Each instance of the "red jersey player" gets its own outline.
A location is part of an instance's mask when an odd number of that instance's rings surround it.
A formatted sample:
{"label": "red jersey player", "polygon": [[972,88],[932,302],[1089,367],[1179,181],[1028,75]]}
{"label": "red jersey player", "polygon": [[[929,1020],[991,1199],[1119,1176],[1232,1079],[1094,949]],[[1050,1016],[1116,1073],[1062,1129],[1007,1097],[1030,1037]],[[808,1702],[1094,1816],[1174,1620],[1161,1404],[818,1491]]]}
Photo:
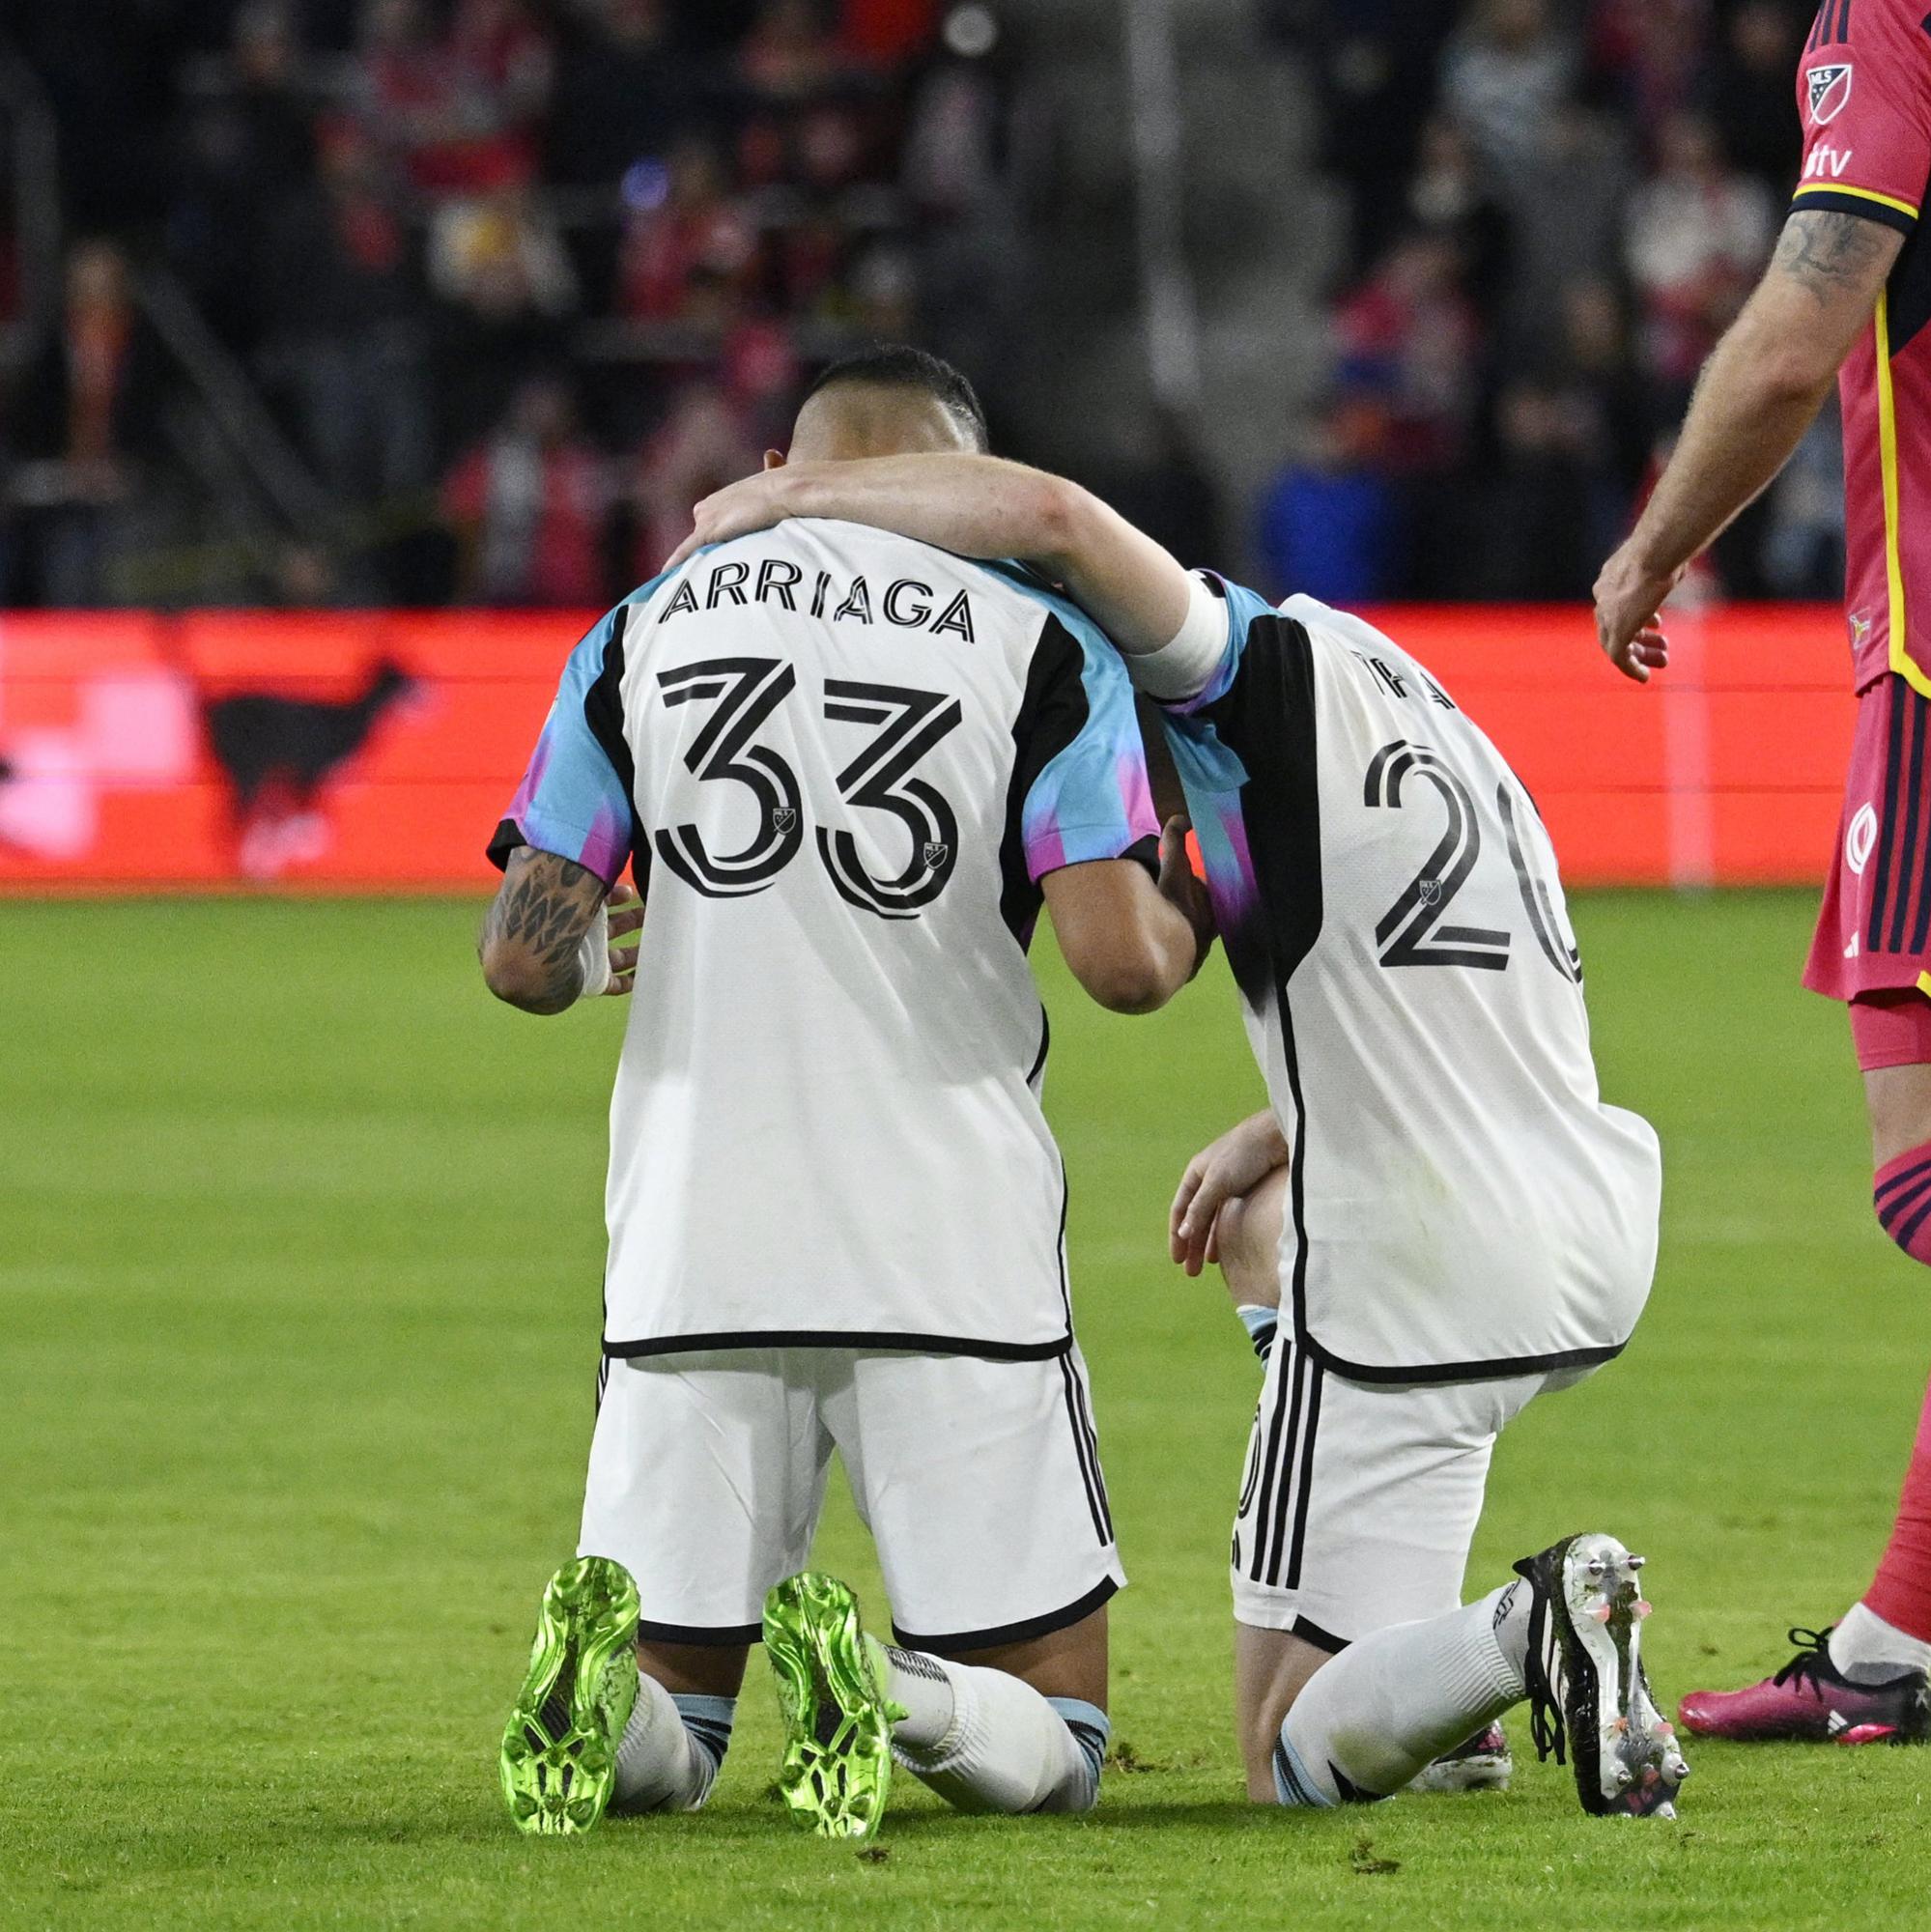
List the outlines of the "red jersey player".
{"label": "red jersey player", "polygon": [[[1918,0],[1825,0],[1799,66],[1797,96],[1805,137],[1803,171],[1772,265],[1706,368],[1674,456],[1631,538],[1606,563],[1595,588],[1598,638],[1614,664],[1639,681],[1668,661],[1657,611],[1685,567],[1778,471],[1836,380],[1842,398],[1847,516],[1847,617],[1860,705],[1839,844],[1804,980],[1810,988],[1847,1003],[1874,1136],[1875,1210],[1887,1233],[1915,1260],[1931,1266],[1931,245],[1918,218],[1931,195],[1931,26]],[[1931,1397],[1926,1400],[1892,1535],[1869,1590],[1830,1631],[1790,1634],[1803,1648],[1775,1677],[1738,1691],[1692,1693],[1681,1710],[1687,1729],[1738,1739],[1895,1741],[1931,1733]]]}

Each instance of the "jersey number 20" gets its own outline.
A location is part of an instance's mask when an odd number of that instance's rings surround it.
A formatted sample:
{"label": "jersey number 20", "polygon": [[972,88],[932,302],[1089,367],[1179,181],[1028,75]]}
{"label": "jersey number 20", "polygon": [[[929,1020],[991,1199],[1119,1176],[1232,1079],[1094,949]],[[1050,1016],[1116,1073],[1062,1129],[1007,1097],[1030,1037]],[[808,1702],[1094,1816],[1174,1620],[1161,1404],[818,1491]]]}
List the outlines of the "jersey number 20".
{"label": "jersey number 20", "polygon": [[[1442,837],[1421,869],[1376,924],[1376,938],[1383,967],[1454,966],[1483,970],[1506,970],[1513,937],[1505,930],[1440,923],[1473,869],[1481,850],[1481,821],[1475,798],[1464,781],[1429,748],[1396,740],[1377,753],[1365,777],[1364,803],[1370,807],[1402,808],[1404,781],[1411,775],[1431,785],[1445,807],[1447,823]],[[1496,785],[1495,805],[1525,913],[1545,958],[1563,977],[1578,983],[1581,976],[1579,952],[1561,933],[1551,895],[1543,879],[1534,872],[1520,838],[1510,785],[1506,779]]]}
{"label": "jersey number 20", "polygon": [[[838,778],[839,796],[850,806],[885,811],[900,820],[911,838],[910,862],[896,876],[881,879],[866,868],[851,831],[815,827],[819,860],[839,895],[856,907],[887,919],[912,918],[943,891],[957,862],[957,824],[950,803],[913,768],[963,720],[958,699],[921,690],[828,679],[823,711],[828,721],[878,727]],[[655,852],[676,876],[707,897],[744,896],[765,890],[799,853],[805,817],[797,777],[781,754],[753,741],[761,727],[797,686],[792,666],[767,658],[709,660],[659,674],[659,684],[667,708],[706,701],[715,707],[686,751],[685,765],[700,781],[731,781],[750,789],[757,808],[753,836],[742,851],[712,855],[699,828],[691,822],[657,832]]]}

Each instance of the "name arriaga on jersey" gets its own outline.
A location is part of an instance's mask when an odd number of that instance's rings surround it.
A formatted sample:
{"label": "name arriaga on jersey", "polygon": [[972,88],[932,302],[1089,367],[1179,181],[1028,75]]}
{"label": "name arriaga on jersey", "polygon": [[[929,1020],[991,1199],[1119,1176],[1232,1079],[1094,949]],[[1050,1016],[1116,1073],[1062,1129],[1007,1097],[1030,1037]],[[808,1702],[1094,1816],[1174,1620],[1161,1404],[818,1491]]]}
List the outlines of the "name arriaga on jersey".
{"label": "name arriaga on jersey", "polygon": [[[664,624],[681,615],[731,606],[769,605],[817,620],[871,624],[875,621],[872,591],[865,575],[837,578],[823,567],[809,572],[788,557],[771,555],[755,559],[733,558],[711,565],[700,592],[696,568],[687,574],[657,619]],[[926,631],[934,636],[950,634],[973,643],[977,637],[971,594],[963,587],[943,596],[932,583],[910,577],[895,577],[886,583],[877,601],[877,621],[903,629]]]}
{"label": "name arriaga on jersey", "polygon": [[854,524],[802,520],[708,551],[634,593],[577,647],[526,775],[491,847],[499,864],[521,843],[564,856],[613,881],[629,863],[650,902],[611,1110],[605,1349],[614,1356],[734,1347],[867,1346],[1027,1360],[1065,1355],[1072,1342],[1063,1254],[1064,1169],[1040,1107],[1045,1018],[1025,954],[1047,873],[1083,861],[1147,858],[1158,836],[1124,664],[1085,615],[1019,570],[981,565]]}

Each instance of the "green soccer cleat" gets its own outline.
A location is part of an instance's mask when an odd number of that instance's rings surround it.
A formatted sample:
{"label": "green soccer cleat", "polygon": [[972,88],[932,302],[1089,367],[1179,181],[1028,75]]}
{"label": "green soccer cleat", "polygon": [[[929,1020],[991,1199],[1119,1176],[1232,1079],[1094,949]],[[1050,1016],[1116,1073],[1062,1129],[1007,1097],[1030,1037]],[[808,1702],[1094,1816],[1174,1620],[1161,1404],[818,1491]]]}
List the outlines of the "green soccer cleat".
{"label": "green soccer cleat", "polygon": [[545,1589],[527,1675],[504,1728],[499,1757],[500,1785],[513,1821],[522,1832],[544,1834],[577,1834],[593,1829],[607,1808],[615,1781],[617,1750],[638,1694],[636,1644],[640,1601],[633,1577],[613,1559],[582,1557],[559,1569]]}
{"label": "green soccer cleat", "polygon": [[779,1791],[797,1823],[822,1836],[864,1842],[876,1833],[885,1813],[892,1775],[891,1729],[902,1713],[883,1694],[886,1667],[880,1644],[862,1631],[857,1600],[849,1587],[829,1575],[808,1572],[790,1577],[768,1592],[763,1610],[763,1640],[774,1675],[786,1734],[779,1777]]}

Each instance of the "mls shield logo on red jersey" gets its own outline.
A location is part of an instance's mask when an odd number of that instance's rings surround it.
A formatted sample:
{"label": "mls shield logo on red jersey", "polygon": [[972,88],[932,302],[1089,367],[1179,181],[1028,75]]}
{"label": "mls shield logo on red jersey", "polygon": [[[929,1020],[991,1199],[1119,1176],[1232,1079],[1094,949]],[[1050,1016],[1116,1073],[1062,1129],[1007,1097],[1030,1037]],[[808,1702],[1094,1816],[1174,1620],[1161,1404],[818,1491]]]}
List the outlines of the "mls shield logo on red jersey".
{"label": "mls shield logo on red jersey", "polygon": [[1854,70],[1850,63],[1832,63],[1809,68],[1806,72],[1809,118],[1812,125],[1822,126],[1833,121],[1849,101]]}

